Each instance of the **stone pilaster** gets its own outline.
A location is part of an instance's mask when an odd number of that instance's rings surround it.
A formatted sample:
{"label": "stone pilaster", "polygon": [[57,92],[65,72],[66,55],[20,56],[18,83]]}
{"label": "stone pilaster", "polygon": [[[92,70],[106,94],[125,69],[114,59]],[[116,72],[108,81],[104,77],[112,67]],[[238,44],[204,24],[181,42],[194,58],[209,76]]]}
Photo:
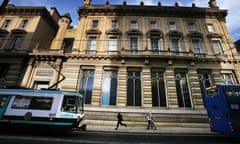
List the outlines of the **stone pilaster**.
{"label": "stone pilaster", "polygon": [[167,88],[167,98],[168,108],[178,108],[178,104],[176,90],[175,78],[174,73],[174,69],[170,67],[166,69],[165,73]]}
{"label": "stone pilaster", "polygon": [[197,70],[193,68],[194,69],[189,69],[188,74],[189,81],[189,85],[191,93],[192,103],[192,107],[196,109],[203,109],[204,107],[202,94],[199,81],[198,78]]}
{"label": "stone pilaster", "polygon": [[146,67],[144,67],[142,71],[142,85],[143,89],[142,87],[143,91],[142,93],[143,103],[143,107],[152,107],[152,98],[151,83],[151,72],[150,68]]}
{"label": "stone pilaster", "polygon": [[101,90],[102,83],[103,67],[101,66],[96,66],[95,69],[94,80],[93,91],[92,96],[92,100],[91,104],[95,106],[97,106],[101,105],[101,95],[102,97]]}
{"label": "stone pilaster", "polygon": [[117,106],[126,106],[127,98],[127,70],[125,66],[124,67],[120,67],[119,69],[118,76],[119,80],[118,78],[118,86],[117,101]]}

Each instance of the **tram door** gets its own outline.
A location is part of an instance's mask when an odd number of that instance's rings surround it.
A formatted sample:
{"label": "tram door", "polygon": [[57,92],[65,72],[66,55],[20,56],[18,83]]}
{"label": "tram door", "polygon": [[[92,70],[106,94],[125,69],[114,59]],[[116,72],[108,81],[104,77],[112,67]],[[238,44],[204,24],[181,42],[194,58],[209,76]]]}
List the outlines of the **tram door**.
{"label": "tram door", "polygon": [[2,95],[0,95],[0,121],[2,117],[2,116],[4,113],[10,98],[10,96]]}

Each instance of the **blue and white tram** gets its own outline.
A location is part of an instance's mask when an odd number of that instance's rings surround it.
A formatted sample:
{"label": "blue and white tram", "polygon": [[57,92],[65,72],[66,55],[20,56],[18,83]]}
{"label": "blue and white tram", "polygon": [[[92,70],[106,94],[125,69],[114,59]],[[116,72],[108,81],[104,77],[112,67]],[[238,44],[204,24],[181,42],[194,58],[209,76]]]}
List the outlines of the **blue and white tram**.
{"label": "blue and white tram", "polygon": [[74,128],[79,128],[83,119],[84,115],[83,102],[83,97],[81,94],[74,92],[66,92],[54,90],[41,90],[19,89],[0,89],[0,122],[2,126],[6,124],[7,125],[21,125],[42,126],[46,126],[52,128],[62,128],[68,130]]}

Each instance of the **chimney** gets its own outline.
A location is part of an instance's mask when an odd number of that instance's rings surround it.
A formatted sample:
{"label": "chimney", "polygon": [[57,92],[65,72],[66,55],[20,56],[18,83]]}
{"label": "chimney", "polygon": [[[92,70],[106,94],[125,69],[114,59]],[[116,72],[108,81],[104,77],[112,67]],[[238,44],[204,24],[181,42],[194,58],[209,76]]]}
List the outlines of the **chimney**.
{"label": "chimney", "polygon": [[91,5],[91,0],[84,0],[84,5],[86,6]]}

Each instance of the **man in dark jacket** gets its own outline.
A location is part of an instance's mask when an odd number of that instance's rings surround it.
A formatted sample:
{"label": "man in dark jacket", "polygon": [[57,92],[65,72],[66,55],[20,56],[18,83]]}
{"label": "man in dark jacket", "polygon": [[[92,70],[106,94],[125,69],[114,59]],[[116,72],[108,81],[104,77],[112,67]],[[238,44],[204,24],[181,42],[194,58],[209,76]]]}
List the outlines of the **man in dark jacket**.
{"label": "man in dark jacket", "polygon": [[121,125],[125,125],[123,126],[127,127],[127,125],[121,122],[124,121],[122,115],[119,113],[118,112],[117,119],[118,119],[117,124],[115,130],[117,130],[119,126],[119,124]]}

